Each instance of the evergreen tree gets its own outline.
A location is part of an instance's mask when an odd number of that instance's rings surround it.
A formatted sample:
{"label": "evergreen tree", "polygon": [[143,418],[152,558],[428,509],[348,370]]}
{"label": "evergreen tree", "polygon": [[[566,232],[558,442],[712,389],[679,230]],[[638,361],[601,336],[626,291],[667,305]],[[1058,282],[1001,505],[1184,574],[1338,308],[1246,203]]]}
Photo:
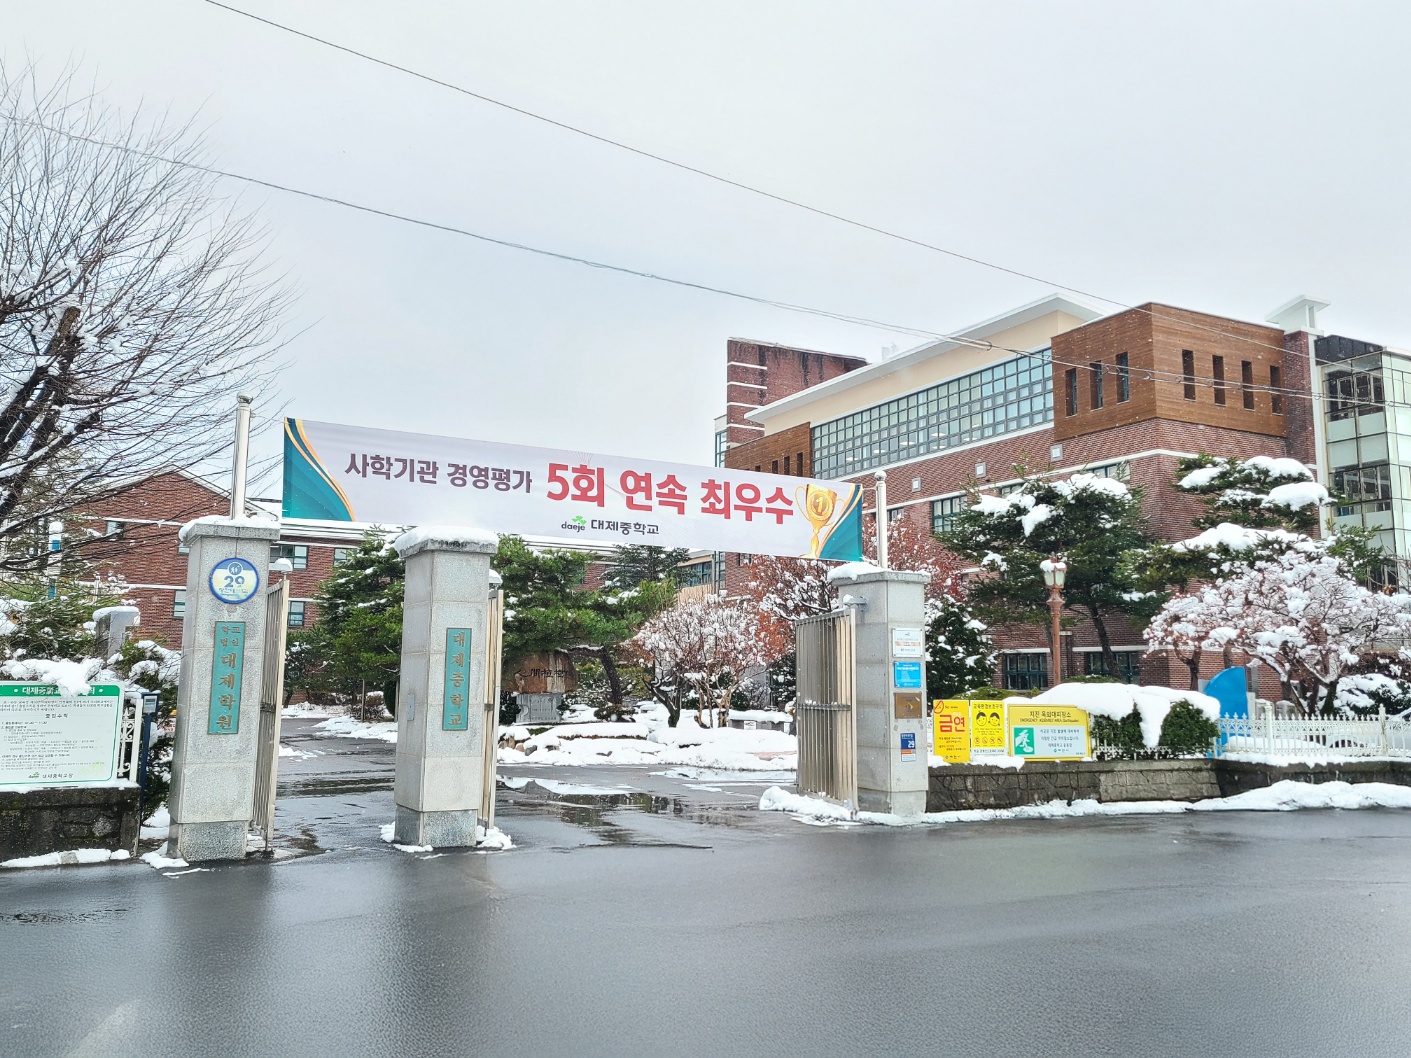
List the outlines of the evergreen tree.
{"label": "evergreen tree", "polygon": [[1116,614],[1144,620],[1164,601],[1159,593],[1142,590],[1125,556],[1152,544],[1140,512],[1140,492],[1114,479],[1081,473],[1057,481],[1025,474],[1019,488],[1004,496],[974,495],[975,503],[961,511],[951,529],[940,536],[946,546],[996,575],[975,581],[968,596],[973,607],[992,624],[1047,622],[1047,594],[1038,563],[1051,556],[1062,556],[1068,567],[1063,593],[1066,609],[1090,620],[1098,637],[1107,671],[1118,670],[1106,622]]}
{"label": "evergreen tree", "polygon": [[383,532],[375,527],[318,588],[315,598],[317,621],[313,627],[291,639],[286,663],[290,672],[307,687],[318,682],[347,696],[360,694],[366,687],[382,691],[385,708],[395,713],[397,684],[400,669],[405,565]]}
{"label": "evergreen tree", "polygon": [[993,677],[996,654],[995,648],[986,626],[973,615],[965,600],[949,594],[943,594],[927,602],[926,650],[927,692],[931,700],[961,697],[969,688],[988,684]]}
{"label": "evergreen tree", "polygon": [[633,588],[645,582],[660,582],[669,580],[675,582],[680,564],[688,558],[690,553],[686,548],[666,548],[650,545],[624,545],[617,548],[611,565],[604,579],[605,585],[611,588]]}

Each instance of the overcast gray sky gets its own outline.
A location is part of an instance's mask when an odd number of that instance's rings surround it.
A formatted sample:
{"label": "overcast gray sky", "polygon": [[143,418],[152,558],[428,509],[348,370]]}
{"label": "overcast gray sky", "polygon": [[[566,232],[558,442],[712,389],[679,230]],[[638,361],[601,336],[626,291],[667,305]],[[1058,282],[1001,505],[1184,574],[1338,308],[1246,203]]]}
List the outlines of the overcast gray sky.
{"label": "overcast gray sky", "polygon": [[[1405,72],[1411,4],[1387,3],[814,3],[500,3],[229,0],[232,4],[534,111],[787,196],[1129,304],[1151,299],[1255,321],[1298,293],[1330,299],[1329,330],[1411,346],[1408,179],[1411,82]],[[0,52],[11,65],[31,58],[52,72],[73,62],[119,106],[143,104],[206,122],[215,165],[561,252],[913,327],[952,331],[1053,289],[872,235],[620,151],[271,29],[196,0],[0,0]],[[735,335],[876,358],[883,345],[915,339],[569,264],[290,197],[231,185],[274,229],[272,253],[302,291],[282,393],[261,398],[307,418],[701,463],[711,461],[711,419],[723,409],[724,341]]]}

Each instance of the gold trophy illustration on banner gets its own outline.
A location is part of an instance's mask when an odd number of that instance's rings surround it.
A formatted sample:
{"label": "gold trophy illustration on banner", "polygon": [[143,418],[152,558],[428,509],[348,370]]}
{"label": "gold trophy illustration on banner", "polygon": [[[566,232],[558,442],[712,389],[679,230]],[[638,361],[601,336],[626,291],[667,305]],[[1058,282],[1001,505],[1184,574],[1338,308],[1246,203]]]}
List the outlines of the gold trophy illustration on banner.
{"label": "gold trophy illustration on banner", "polygon": [[821,548],[829,536],[828,524],[834,515],[838,498],[836,492],[818,485],[810,484],[796,487],[796,502],[813,529],[810,551],[803,557],[816,559],[820,556]]}

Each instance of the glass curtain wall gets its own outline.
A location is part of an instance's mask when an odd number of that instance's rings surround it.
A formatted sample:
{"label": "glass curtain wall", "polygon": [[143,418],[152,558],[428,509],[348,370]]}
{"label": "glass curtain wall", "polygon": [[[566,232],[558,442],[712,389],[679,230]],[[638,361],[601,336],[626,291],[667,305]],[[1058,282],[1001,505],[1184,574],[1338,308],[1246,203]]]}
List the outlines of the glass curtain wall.
{"label": "glass curtain wall", "polygon": [[1032,354],[1021,356],[813,427],[814,475],[821,478],[846,478],[871,469],[1051,422],[1053,418],[1051,367],[1048,348]]}

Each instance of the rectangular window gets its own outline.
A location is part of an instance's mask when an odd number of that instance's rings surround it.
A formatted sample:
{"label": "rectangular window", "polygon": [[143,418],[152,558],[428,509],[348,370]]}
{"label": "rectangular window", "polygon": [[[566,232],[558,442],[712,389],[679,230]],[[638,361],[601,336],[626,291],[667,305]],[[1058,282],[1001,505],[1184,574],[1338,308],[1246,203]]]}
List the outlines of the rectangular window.
{"label": "rectangular window", "polygon": [[1117,355],[1116,360],[1117,398],[1119,403],[1130,401],[1130,381],[1129,358],[1128,353],[1124,352]]}
{"label": "rectangular window", "polygon": [[1219,406],[1224,406],[1226,402],[1224,360],[1223,356],[1214,355],[1212,359],[1212,374],[1214,398],[1214,403]]}
{"label": "rectangular window", "polygon": [[771,469],[771,473],[778,475],[779,471],[779,460],[776,459],[772,461]]}
{"label": "rectangular window", "polygon": [[1241,368],[1242,402],[1245,410],[1253,410],[1255,406],[1253,363],[1248,361],[1242,361]]}
{"label": "rectangular window", "polygon": [[104,535],[111,537],[121,536],[122,532],[122,524],[119,520],[105,520],[105,526]]}
{"label": "rectangular window", "polygon": [[333,565],[337,566],[346,562],[355,550],[351,548],[335,548],[333,552]]}
{"label": "rectangular window", "polygon": [[952,528],[956,517],[964,507],[966,502],[966,498],[963,494],[932,501],[932,515],[933,533],[945,532]]}
{"label": "rectangular window", "polygon": [[1104,402],[1103,395],[1104,375],[1104,365],[1100,362],[1093,362],[1090,366],[1090,405],[1092,410],[1102,409]]}
{"label": "rectangular window", "polygon": [[799,452],[796,456],[796,464],[795,462],[797,476],[808,476],[807,472],[805,468],[805,463],[803,453]]}
{"label": "rectangular window", "polygon": [[184,611],[186,600],[186,589],[179,589],[174,592],[171,614],[173,618],[180,618],[184,617]]}
{"label": "rectangular window", "polygon": [[1048,653],[1004,654],[1004,685],[1006,689],[1019,690],[1029,690],[1042,689],[1048,687]]}
{"label": "rectangular window", "polygon": [[307,568],[308,556],[308,547],[304,545],[277,544],[271,546],[270,559],[271,563],[280,559],[289,559],[294,570],[303,570]]}
{"label": "rectangular window", "polygon": [[1192,401],[1196,400],[1196,386],[1195,382],[1194,353],[1190,350],[1182,350],[1182,368],[1183,396],[1185,400]]}
{"label": "rectangular window", "polygon": [[1084,675],[1089,676],[1112,676],[1127,684],[1137,684],[1139,680],[1141,651],[1115,650],[1114,655],[1116,666],[1116,672],[1108,672],[1101,651],[1083,653]]}
{"label": "rectangular window", "polygon": [[792,476],[791,461],[791,456],[787,455],[784,458],[784,476]]}
{"label": "rectangular window", "polygon": [[306,612],[305,613],[306,603],[302,600],[291,600],[289,604],[288,617],[287,623],[289,628],[304,628]]}
{"label": "rectangular window", "polygon": [[1271,365],[1269,369],[1269,383],[1271,390],[1271,409],[1274,414],[1284,414],[1284,395],[1280,391],[1282,387],[1282,372],[1280,367]]}
{"label": "rectangular window", "polygon": [[1065,416],[1072,416],[1077,414],[1078,406],[1078,369],[1070,368],[1065,373]]}

